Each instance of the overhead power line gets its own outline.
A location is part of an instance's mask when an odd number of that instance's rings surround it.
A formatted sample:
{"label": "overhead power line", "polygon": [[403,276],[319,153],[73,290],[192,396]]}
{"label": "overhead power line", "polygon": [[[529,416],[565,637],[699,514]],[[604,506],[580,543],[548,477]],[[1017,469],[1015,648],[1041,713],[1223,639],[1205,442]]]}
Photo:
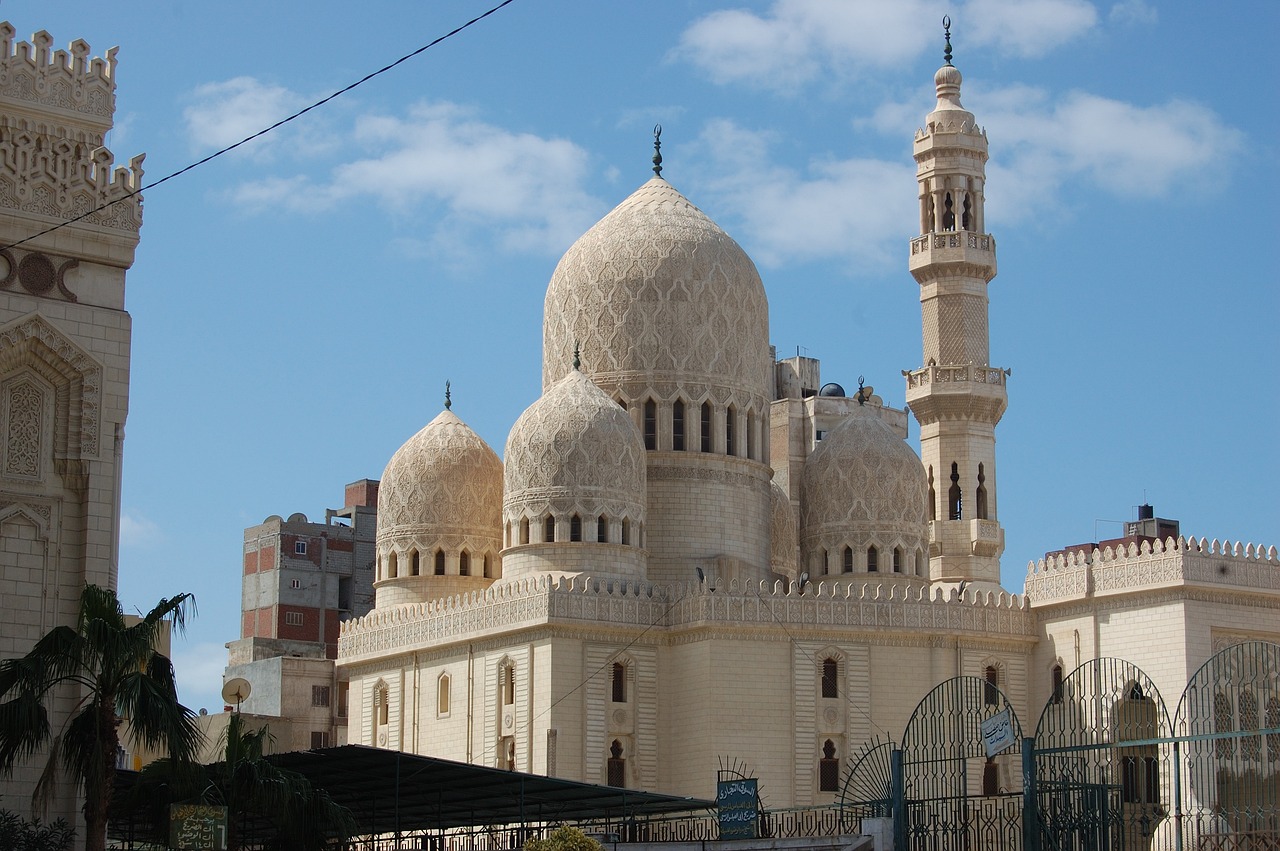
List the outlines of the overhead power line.
{"label": "overhead power line", "polygon": [[271,132],[396,67],[465,30],[514,2],[516,0],[505,0],[445,34],[333,93],[278,121],[267,127],[159,179],[146,184],[128,193],[76,216],[17,241],[3,246],[0,250],[11,249],[72,224],[169,181]]}

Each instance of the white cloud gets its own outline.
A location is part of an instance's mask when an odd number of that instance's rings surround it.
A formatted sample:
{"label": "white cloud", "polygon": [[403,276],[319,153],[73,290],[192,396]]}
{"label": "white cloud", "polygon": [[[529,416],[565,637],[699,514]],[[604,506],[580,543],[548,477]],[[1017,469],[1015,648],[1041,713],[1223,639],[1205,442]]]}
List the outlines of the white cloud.
{"label": "white cloud", "polygon": [[423,203],[441,204],[446,213],[441,228],[479,227],[498,232],[503,245],[510,250],[558,253],[583,231],[604,206],[585,192],[588,153],[570,141],[515,132],[478,120],[471,111],[450,103],[419,103],[403,117],[381,115],[360,117],[354,129],[354,143],[367,155],[338,164],[324,181],[303,177],[269,178],[240,186],[232,193],[235,201],[258,207],[279,206],[299,211],[327,209],[353,198],[370,197],[397,211],[407,211]]}
{"label": "white cloud", "polygon": [[700,139],[712,158],[710,192],[718,205],[731,210],[741,223],[736,227],[743,242],[750,244],[753,257],[763,265],[779,265],[786,261],[844,257],[853,262],[886,266],[897,260],[901,234],[911,229],[915,219],[913,168],[907,164],[870,159],[831,160],[811,163],[804,173],[766,165],[771,134],[752,132],[723,119],[708,123]]}
{"label": "white cloud", "polygon": [[715,11],[694,22],[683,34],[673,55],[697,65],[718,83],[741,82],[764,88],[790,91],[823,75],[854,76],[866,71],[889,68],[914,59],[930,47],[941,53],[940,18],[949,12],[963,48],[993,47],[1003,54],[1037,56],[1077,38],[1097,24],[1097,10],[1085,0],[970,0],[957,9],[939,0],[845,0],[836,4],[827,0],[777,0],[764,15],[741,9]]}
{"label": "white cloud", "polygon": [[[230,80],[199,86],[192,95],[194,103],[183,111],[192,149],[199,151],[216,150],[240,141],[290,115],[306,105],[305,97],[280,86],[263,83],[251,77],[241,76]],[[278,130],[249,144],[260,152],[279,139]]]}
{"label": "white cloud", "polygon": [[1142,0],[1123,0],[1112,6],[1108,16],[1111,22],[1122,25],[1148,25],[1155,24],[1158,20],[1158,14],[1156,9]]}
{"label": "white cloud", "polygon": [[159,527],[149,519],[125,510],[120,516],[120,538],[122,547],[137,548],[145,548],[153,546],[163,541],[163,535]]}

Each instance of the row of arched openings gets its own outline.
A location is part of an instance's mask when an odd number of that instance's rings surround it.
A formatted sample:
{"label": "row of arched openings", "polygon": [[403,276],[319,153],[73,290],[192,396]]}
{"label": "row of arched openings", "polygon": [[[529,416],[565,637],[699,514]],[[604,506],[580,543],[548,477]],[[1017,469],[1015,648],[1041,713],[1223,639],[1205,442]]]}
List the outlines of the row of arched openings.
{"label": "row of arched openings", "polygon": [[[967,515],[964,500],[964,491],[958,463],[953,461],[950,468],[949,483],[947,494],[947,507],[945,517],[950,520],[961,520],[971,516],[976,519],[989,519],[988,494],[986,487],[985,465],[980,462],[977,467],[976,484],[974,491],[974,504]],[[929,521],[938,520],[939,506],[935,485],[933,465],[927,467],[929,511]]]}
{"label": "row of arched openings", "polygon": [[514,529],[510,521],[505,526],[505,540],[508,547],[518,544],[567,542],[608,543],[642,546],[643,524],[635,523],[628,517],[612,518],[605,514],[584,517],[576,513],[568,517],[567,530],[563,525],[563,520],[550,513],[537,520],[522,518]]}
{"label": "row of arched openings", "polygon": [[[705,453],[721,452],[730,456],[742,456],[752,460],[762,460],[760,427],[761,422],[755,411],[749,409],[743,416],[733,403],[718,411],[708,400],[696,406],[681,399],[675,400],[668,409],[664,403],[661,408],[656,400],[648,398],[641,405],[641,425],[644,444],[647,450],[694,451]],[[618,404],[626,409],[627,403],[619,398]]]}
{"label": "row of arched openings", "polygon": [[839,568],[832,564],[829,552],[825,549],[819,550],[813,575],[834,575],[838,572],[846,574],[858,572],[876,573],[880,572],[920,576],[926,575],[925,562],[923,550],[918,548],[910,555],[901,546],[893,547],[883,559],[881,548],[875,545],[869,545],[863,554],[863,558],[859,564],[858,553],[850,546],[846,546],[839,550]]}
{"label": "row of arched openings", "polygon": [[442,549],[437,547],[429,556],[429,566],[418,549],[411,549],[403,559],[394,550],[379,560],[379,579],[390,579],[428,575],[443,576],[447,575],[470,576],[474,575],[489,579],[497,578],[495,574],[495,558],[490,552],[474,555],[465,548],[458,553],[456,561],[456,575],[449,567],[447,553]]}

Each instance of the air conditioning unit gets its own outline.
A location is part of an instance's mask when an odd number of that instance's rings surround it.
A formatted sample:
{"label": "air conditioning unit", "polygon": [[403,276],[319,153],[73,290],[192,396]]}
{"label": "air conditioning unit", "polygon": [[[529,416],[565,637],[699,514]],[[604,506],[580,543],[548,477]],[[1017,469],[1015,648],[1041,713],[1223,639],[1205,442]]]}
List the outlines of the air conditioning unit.
{"label": "air conditioning unit", "polygon": [[505,705],[501,707],[500,718],[500,735],[509,736],[515,734],[515,707],[512,705]]}

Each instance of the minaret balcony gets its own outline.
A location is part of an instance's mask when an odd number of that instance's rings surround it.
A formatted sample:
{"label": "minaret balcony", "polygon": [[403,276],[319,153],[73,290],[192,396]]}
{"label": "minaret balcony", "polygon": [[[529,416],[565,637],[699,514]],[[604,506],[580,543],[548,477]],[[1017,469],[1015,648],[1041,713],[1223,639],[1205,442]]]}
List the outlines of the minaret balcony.
{"label": "minaret balcony", "polygon": [[1003,552],[1005,545],[1004,531],[997,520],[976,519],[929,521],[929,536],[931,544],[931,555],[969,555],[986,558],[998,557]]}
{"label": "minaret balcony", "polygon": [[909,268],[912,273],[932,267],[951,266],[967,266],[980,272],[981,277],[988,281],[996,275],[995,239],[990,235],[966,231],[944,231],[925,234],[911,240]]}
{"label": "minaret balcony", "polygon": [[907,384],[906,399],[908,405],[921,423],[956,417],[976,416],[981,420],[995,423],[1007,407],[1007,380],[1010,373],[1003,369],[986,365],[962,364],[958,365],[932,365],[916,370],[903,372]]}

